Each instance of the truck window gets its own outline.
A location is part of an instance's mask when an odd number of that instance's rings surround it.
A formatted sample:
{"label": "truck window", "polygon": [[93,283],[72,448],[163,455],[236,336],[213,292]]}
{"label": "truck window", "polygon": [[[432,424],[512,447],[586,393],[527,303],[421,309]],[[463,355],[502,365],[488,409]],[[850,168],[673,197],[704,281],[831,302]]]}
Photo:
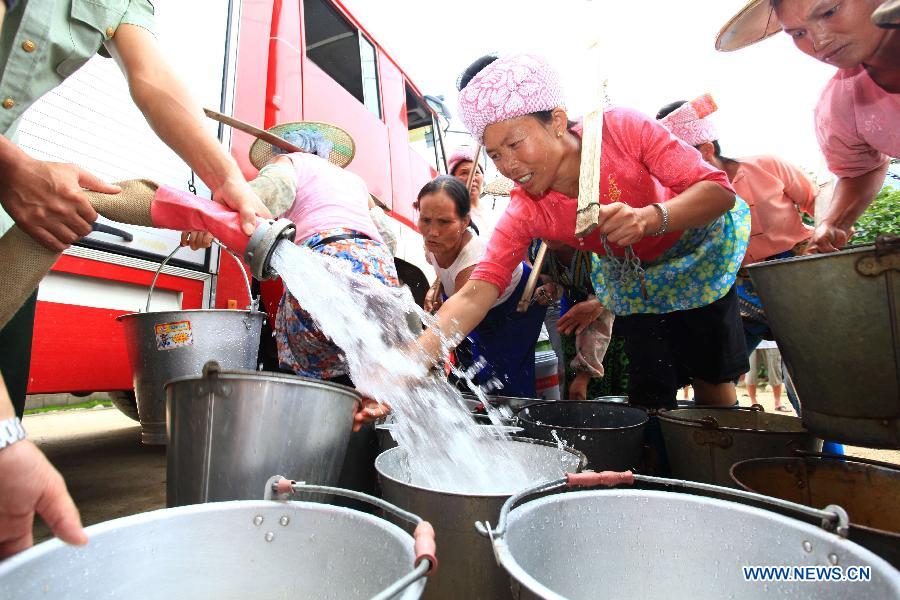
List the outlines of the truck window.
{"label": "truck window", "polygon": [[380,119],[381,115],[376,55],[374,46],[326,0],[304,0],[304,17],[306,56],[363,104]]}
{"label": "truck window", "polygon": [[435,139],[436,133],[433,116],[425,101],[413,91],[410,86],[406,84],[406,101],[409,137],[409,142],[412,148],[438,172],[443,172],[443,168],[439,168],[443,161],[443,157],[438,154],[440,146]]}

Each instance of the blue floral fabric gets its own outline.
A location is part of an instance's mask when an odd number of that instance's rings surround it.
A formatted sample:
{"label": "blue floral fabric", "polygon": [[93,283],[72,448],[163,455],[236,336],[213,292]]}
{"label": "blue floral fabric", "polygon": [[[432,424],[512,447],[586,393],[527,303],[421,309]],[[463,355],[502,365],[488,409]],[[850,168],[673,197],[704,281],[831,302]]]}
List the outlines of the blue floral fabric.
{"label": "blue floral fabric", "polygon": [[685,231],[679,240],[657,259],[650,263],[644,263],[643,292],[640,278],[635,276],[624,282],[616,282],[613,276],[613,265],[607,256],[594,254],[592,261],[592,277],[597,298],[617,315],[646,314],[658,314],[690,309],[708,305],[723,297],[733,286],[747,247],[750,233],[750,211],[745,202],[738,197],[732,209],[706,226]]}
{"label": "blue floral fabric", "polygon": [[[286,289],[277,308],[275,334],[280,368],[304,376],[321,379],[329,379],[350,373],[344,353],[323,333],[316,327],[311,317]],[[349,262],[353,272],[370,275],[389,287],[399,287],[399,281],[391,252],[385,243],[363,237],[338,240],[319,245],[326,238],[346,234],[363,236],[364,234],[345,228],[336,228],[318,232],[300,243],[319,253]]]}

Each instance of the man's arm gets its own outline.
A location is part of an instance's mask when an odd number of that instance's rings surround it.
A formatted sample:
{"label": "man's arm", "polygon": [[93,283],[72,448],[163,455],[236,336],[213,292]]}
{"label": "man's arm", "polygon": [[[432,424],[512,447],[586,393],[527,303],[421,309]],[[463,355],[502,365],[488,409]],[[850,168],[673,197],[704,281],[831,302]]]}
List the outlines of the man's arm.
{"label": "man's arm", "polygon": [[[0,560],[29,547],[33,544],[32,532],[34,515],[38,512],[56,536],[69,543],[81,545],[87,543],[87,537],[82,528],[79,513],[67,491],[63,479],[36,446],[26,439],[0,449]],[[12,418],[15,414],[4,383],[0,376],[0,421]]]}
{"label": "man's arm", "polygon": [[140,26],[123,24],[118,27],[114,38],[107,43],[107,47],[127,77],[132,98],[158,136],[184,160],[212,190],[214,199],[240,212],[244,232],[249,235],[255,227],[256,215],[271,217],[270,213],[252,191],[233,159],[204,127],[205,118],[200,107],[191,97],[188,91],[165,61],[151,33]]}
{"label": "man's arm", "polygon": [[808,245],[807,253],[824,253],[836,251],[848,243],[852,228],[856,221],[865,211],[881,189],[889,164],[888,160],[875,169],[857,177],[839,177],[830,206],[815,229]]}

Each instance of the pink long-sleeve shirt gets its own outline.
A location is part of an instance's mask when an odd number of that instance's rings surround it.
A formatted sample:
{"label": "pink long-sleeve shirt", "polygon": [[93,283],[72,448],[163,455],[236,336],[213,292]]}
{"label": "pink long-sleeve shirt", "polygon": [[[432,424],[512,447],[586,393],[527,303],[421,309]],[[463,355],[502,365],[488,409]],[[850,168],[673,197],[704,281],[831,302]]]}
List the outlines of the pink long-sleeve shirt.
{"label": "pink long-sleeve shirt", "polygon": [[810,179],[795,167],[775,157],[769,156],[755,156],[740,159],[739,166],[732,183],[737,195],[749,205],[751,217],[751,230],[748,248],[742,266],[754,263],[779,253],[784,252],[810,237],[812,229],[803,223],[798,208],[809,215],[813,215],[817,188]]}
{"label": "pink long-sleeve shirt", "polygon": [[[670,199],[699,181],[712,181],[733,192],[726,175],[705,162],[697,150],[678,139],[656,121],[632,109],[614,108],[604,112],[600,199],[601,205],[619,201],[638,208]],[[575,248],[604,253],[598,230],[580,240],[574,236],[578,200],[552,190],[539,197],[531,196],[517,185],[512,191],[509,206],[499,220],[483,257],[470,279],[486,281],[503,290],[509,284],[511,273],[525,257],[531,240],[538,238],[558,241]],[[674,231],[659,237],[646,237],[632,246],[641,261],[652,261],[676,243],[683,231]],[[580,122],[571,131],[580,137],[582,132]],[[612,251],[618,256],[625,251],[613,245]]]}
{"label": "pink long-sleeve shirt", "polygon": [[818,142],[827,162],[829,170],[840,177],[857,177],[865,174],[884,164],[888,157],[900,157],[900,93],[889,93],[872,80],[865,68],[861,66],[855,68],[839,70],[826,86],[816,108],[815,120]]}

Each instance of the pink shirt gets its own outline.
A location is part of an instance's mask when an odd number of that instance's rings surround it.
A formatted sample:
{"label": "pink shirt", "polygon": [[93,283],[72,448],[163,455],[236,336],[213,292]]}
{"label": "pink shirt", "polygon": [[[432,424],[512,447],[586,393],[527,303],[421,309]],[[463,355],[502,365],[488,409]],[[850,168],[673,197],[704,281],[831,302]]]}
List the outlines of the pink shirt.
{"label": "pink shirt", "polygon": [[853,69],[839,70],[826,86],[817,105],[815,117],[817,138],[830,170],[840,177],[856,177],[867,173],[883,164],[890,157],[900,157],[900,94],[887,92],[874,82],[862,65]]}
{"label": "pink shirt", "polygon": [[[704,161],[700,153],[674,136],[655,120],[631,109],[615,108],[604,111],[600,203],[607,204],[619,201],[634,207],[642,207],[669,199],[701,180],[713,181],[732,191],[727,176]],[[503,291],[509,283],[511,273],[524,258],[531,240],[535,238],[559,241],[575,248],[603,253],[599,230],[580,240],[574,237],[577,206],[577,200],[552,190],[540,197],[532,197],[517,185],[512,191],[509,205],[497,224],[482,260],[470,278],[486,281]],[[642,261],[651,261],[675,244],[683,232],[675,231],[661,237],[647,237],[632,246]],[[624,250],[613,245],[612,250],[617,255],[622,255]],[[581,136],[581,124],[571,130]]]}
{"label": "pink shirt", "polygon": [[770,156],[740,158],[738,170],[732,182],[737,195],[749,205],[751,217],[751,230],[748,248],[741,266],[754,263],[790,249],[810,237],[812,229],[803,223],[797,208],[813,216],[817,188],[801,171],[780,159]]}
{"label": "pink shirt", "polygon": [[296,239],[298,244],[315,233],[337,228],[346,228],[363,233],[377,241],[383,241],[369,213],[368,203],[369,193],[363,180],[355,174],[339,167],[316,155],[304,153],[287,154],[295,168],[297,179],[297,191],[293,205],[282,216],[291,220],[297,227]]}

